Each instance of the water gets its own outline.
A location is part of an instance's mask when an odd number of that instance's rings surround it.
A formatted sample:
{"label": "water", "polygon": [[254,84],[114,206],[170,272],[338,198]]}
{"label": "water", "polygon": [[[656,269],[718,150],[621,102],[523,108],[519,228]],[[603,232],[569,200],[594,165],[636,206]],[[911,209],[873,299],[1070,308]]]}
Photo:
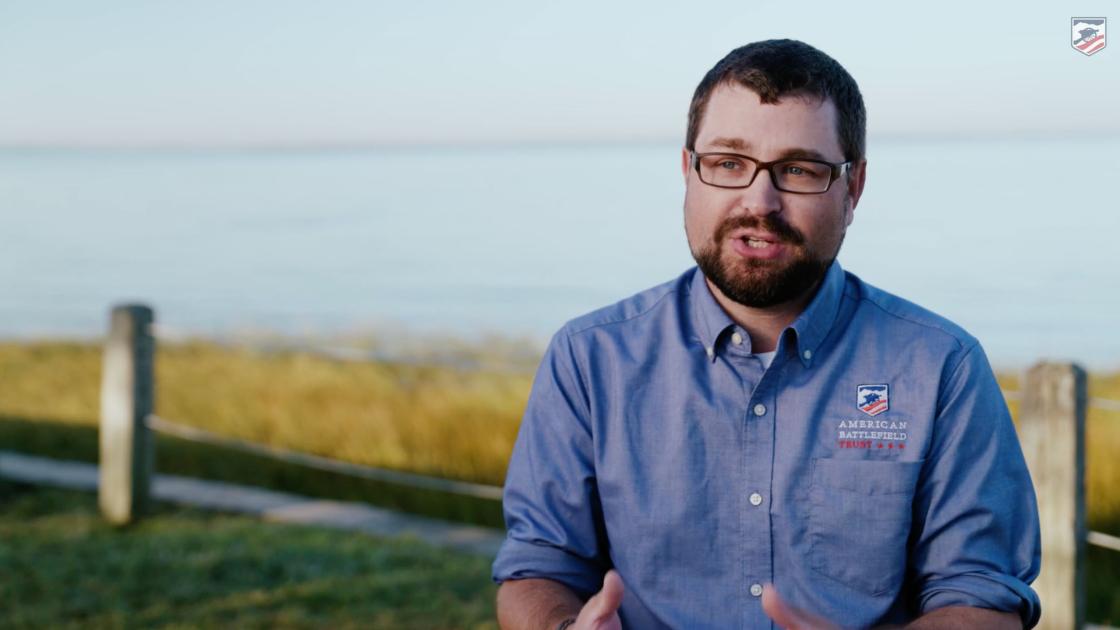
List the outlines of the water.
{"label": "water", "polygon": [[[124,300],[148,301],[167,328],[213,336],[248,329],[300,334],[402,328],[418,333],[477,337],[487,332],[544,340],[567,319],[676,276],[691,264],[683,232],[679,149],[669,144],[623,146],[337,152],[0,152],[0,337],[95,336],[104,331],[108,305]],[[1041,357],[1076,359],[1095,369],[1120,367],[1120,251],[1115,236],[1120,219],[1116,178],[1120,173],[1120,139],[892,143],[871,141],[868,184],[840,258],[845,267],[877,285],[946,315],[979,337],[997,366],[1021,366]]]}

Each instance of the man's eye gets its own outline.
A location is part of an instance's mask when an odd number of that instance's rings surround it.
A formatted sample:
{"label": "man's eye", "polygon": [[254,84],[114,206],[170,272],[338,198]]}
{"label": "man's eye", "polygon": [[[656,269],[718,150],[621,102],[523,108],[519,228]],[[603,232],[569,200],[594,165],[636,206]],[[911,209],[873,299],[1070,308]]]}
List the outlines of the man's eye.
{"label": "man's eye", "polygon": [[723,160],[718,163],[717,166],[722,169],[729,170],[737,170],[742,168],[742,164],[740,162],[733,160]]}
{"label": "man's eye", "polygon": [[816,177],[821,175],[822,168],[813,165],[801,163],[785,164],[783,168],[784,173],[792,176],[805,177]]}

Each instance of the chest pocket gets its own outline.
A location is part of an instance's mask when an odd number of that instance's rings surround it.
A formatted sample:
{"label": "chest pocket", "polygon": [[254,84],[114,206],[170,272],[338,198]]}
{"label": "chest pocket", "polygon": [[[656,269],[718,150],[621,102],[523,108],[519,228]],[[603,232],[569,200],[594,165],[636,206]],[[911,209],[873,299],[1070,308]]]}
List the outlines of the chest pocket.
{"label": "chest pocket", "polygon": [[815,571],[837,581],[873,595],[880,595],[900,590],[905,572],[908,539],[912,517],[912,502],[922,462],[910,462],[816,459],[813,463],[809,517],[810,567]]}

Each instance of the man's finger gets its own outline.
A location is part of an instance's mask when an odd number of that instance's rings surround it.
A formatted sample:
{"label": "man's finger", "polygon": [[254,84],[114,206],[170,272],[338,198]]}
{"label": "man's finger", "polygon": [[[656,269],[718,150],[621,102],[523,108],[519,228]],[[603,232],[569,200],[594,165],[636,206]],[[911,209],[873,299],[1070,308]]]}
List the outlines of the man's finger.
{"label": "man's finger", "polygon": [[838,627],[826,620],[817,616],[790,606],[783,600],[772,585],[768,584],[763,587],[762,600],[762,609],[774,622],[778,626],[786,630],[831,630]]}
{"label": "man's finger", "polygon": [[588,602],[592,615],[592,620],[598,621],[603,620],[617,612],[621,604],[625,589],[620,576],[616,570],[610,569],[605,576],[602,589]]}
{"label": "man's finger", "polygon": [[764,586],[761,598],[763,611],[768,615],[777,626],[786,630],[801,630],[800,622],[794,610],[790,608],[780,596],[772,585],[768,584]]}

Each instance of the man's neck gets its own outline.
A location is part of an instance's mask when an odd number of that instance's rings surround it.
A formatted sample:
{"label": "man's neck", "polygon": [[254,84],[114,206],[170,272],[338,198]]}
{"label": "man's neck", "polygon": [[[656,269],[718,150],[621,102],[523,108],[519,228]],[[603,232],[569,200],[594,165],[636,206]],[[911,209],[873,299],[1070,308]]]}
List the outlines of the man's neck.
{"label": "man's neck", "polygon": [[717,302],[737,325],[747,332],[751,341],[751,350],[755,353],[775,351],[780,334],[805,310],[820,285],[820,280],[801,296],[787,302],[764,308],[749,307],[732,300],[725,295],[705,277],[706,284]]}

